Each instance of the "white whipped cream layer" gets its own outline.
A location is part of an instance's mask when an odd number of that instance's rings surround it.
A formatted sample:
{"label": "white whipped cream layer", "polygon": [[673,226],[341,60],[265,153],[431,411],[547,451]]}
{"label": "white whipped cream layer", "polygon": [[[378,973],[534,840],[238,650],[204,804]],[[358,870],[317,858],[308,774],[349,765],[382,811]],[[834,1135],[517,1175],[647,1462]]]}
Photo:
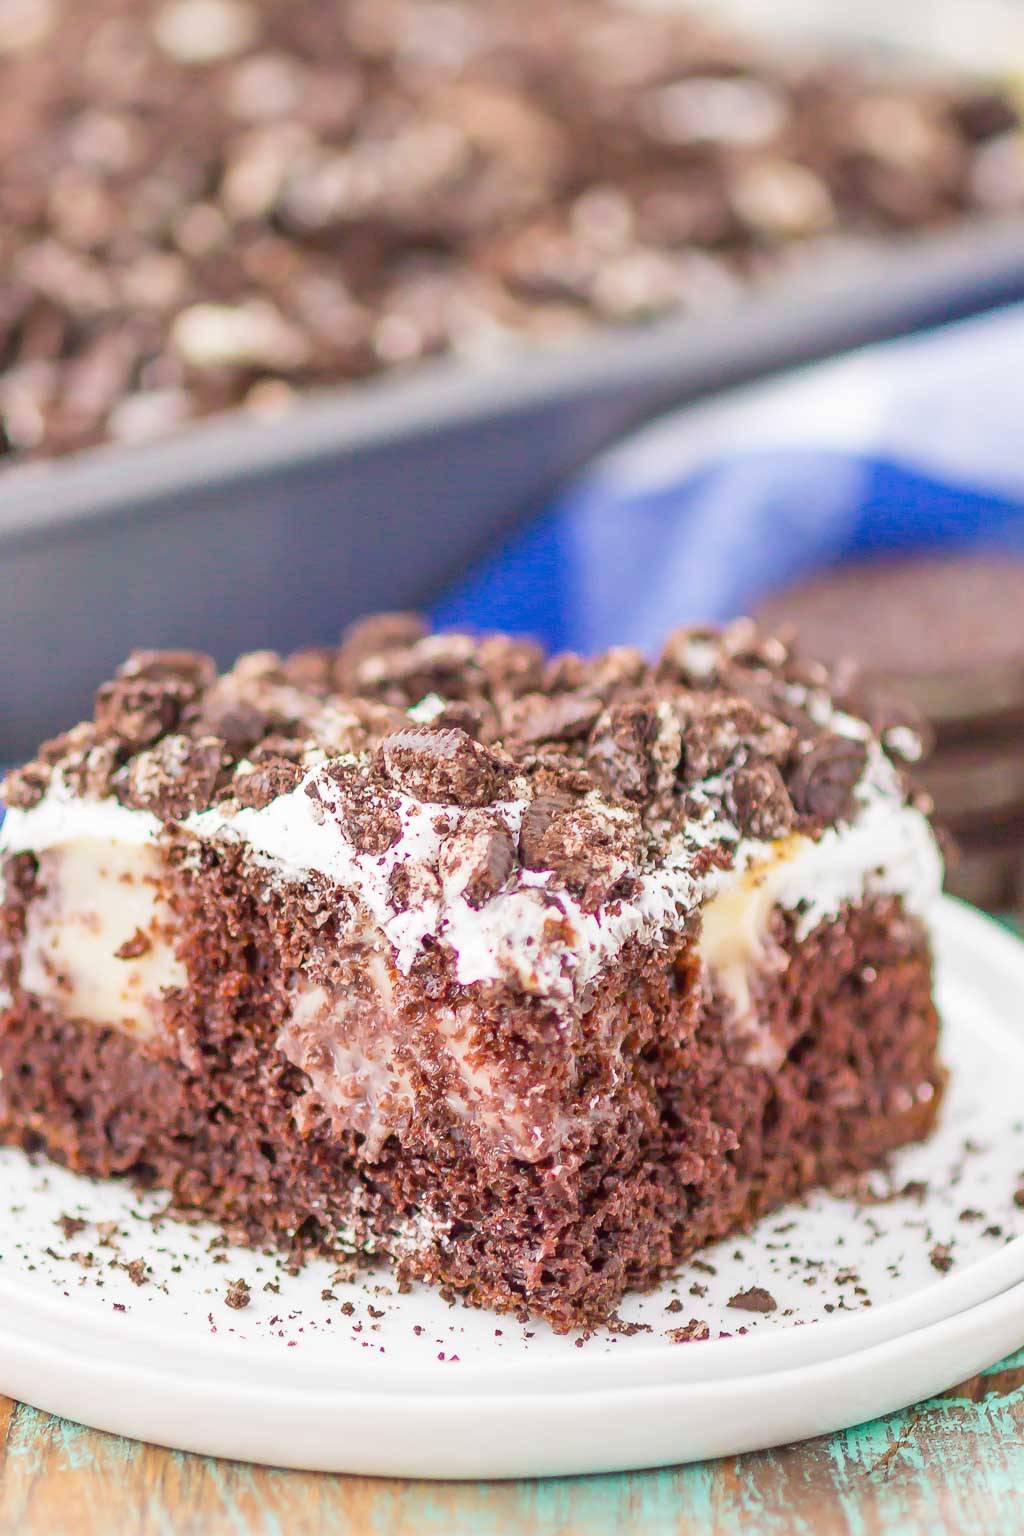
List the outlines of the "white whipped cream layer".
{"label": "white whipped cream layer", "polygon": [[[401,836],[384,854],[359,853],[329,809],[337,792],[322,762],[309,770],[299,787],[261,809],[214,809],[189,816],[181,825],[201,840],[242,842],[253,862],[273,879],[299,881],[314,873],[355,892],[391,946],[397,970],[408,973],[429,934],[454,952],[457,978],[464,984],[508,981],[527,992],[564,1003],[579,999],[628,941],[652,942],[681,929],[689,912],[704,904],[703,956],[742,1007],[741,973],[758,954],[766,922],[774,906],[795,912],[801,938],[848,905],[876,895],[897,895],[909,912],[926,919],[941,887],[943,863],[925,815],[905,802],[896,771],[879,746],[870,744],[867,768],[854,793],[855,814],[814,840],[796,833],[769,843],[743,837],[716,814],[705,792],[706,815],[663,843],[657,865],[639,876],[635,894],[586,913],[550,872],[520,871],[517,884],[476,910],[456,890],[435,881],[403,912],[394,911],[390,878],[398,864],[435,866],[442,844],[466,813],[456,807],[429,805],[398,795]],[[73,796],[57,775],[43,800],[28,810],[10,809],[0,832],[0,851],[44,851],[87,836],[123,846],[145,846],[162,832],[158,818],[110,800],[92,801]],[[724,841],[733,848],[733,868],[694,874],[694,858],[699,848]],[[487,808],[516,836],[528,801],[515,798]],[[314,784],[327,816],[306,789]],[[449,830],[439,833],[434,824],[442,813]]]}

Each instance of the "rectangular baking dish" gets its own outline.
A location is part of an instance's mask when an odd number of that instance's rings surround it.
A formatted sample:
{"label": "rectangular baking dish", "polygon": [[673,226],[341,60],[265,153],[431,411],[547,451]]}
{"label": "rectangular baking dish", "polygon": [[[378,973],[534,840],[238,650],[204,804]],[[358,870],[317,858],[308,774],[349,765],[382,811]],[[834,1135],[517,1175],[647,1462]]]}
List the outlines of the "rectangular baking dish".
{"label": "rectangular baking dish", "polygon": [[1018,220],[908,242],[845,267],[781,281],[721,312],[598,337],[557,354],[531,351],[492,371],[470,373],[454,364],[427,365],[406,380],[387,379],[311,397],[276,423],[257,423],[238,414],[208,420],[175,437],[133,449],[101,448],[53,463],[15,468],[0,477],[0,761],[11,761],[83,713],[95,686],[133,645],[196,645],[226,661],[243,649],[330,641],[349,618],[376,607],[422,604],[527,510],[536,507],[589,458],[632,426],[667,409],[795,365],[1024,296],[1024,223]]}

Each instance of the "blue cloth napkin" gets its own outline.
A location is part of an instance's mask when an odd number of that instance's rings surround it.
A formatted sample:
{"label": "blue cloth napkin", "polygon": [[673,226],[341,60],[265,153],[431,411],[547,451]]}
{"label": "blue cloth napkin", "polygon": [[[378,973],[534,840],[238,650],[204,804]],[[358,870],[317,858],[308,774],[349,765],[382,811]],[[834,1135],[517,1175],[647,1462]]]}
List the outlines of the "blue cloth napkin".
{"label": "blue cloth napkin", "polygon": [[879,346],[720,398],[661,420],[604,456],[552,507],[534,519],[434,605],[437,623],[533,633],[554,647],[591,651],[613,643],[634,643],[650,651],[675,623],[732,617],[768,590],[827,564],[926,547],[1002,546],[1024,551],[1024,304]]}

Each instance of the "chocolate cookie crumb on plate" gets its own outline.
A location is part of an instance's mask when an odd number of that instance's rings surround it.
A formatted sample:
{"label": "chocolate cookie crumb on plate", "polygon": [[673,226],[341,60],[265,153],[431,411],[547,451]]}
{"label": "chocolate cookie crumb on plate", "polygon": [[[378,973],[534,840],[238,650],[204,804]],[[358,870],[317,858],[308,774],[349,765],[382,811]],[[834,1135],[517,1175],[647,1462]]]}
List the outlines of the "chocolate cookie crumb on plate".
{"label": "chocolate cookie crumb on plate", "polygon": [[951,1243],[938,1243],[929,1251],[929,1259],[932,1267],[941,1273],[946,1273],[953,1267],[954,1261]]}
{"label": "chocolate cookie crumb on plate", "polygon": [[228,1283],[224,1298],[225,1304],[229,1307],[237,1310],[246,1308],[250,1304],[251,1298],[250,1287],[244,1279],[239,1278]]}
{"label": "chocolate cookie crumb on plate", "polygon": [[770,1292],[765,1288],[756,1286],[743,1291],[735,1293],[728,1301],[729,1307],[737,1309],[760,1313],[767,1313],[775,1311],[777,1307],[777,1302]]}

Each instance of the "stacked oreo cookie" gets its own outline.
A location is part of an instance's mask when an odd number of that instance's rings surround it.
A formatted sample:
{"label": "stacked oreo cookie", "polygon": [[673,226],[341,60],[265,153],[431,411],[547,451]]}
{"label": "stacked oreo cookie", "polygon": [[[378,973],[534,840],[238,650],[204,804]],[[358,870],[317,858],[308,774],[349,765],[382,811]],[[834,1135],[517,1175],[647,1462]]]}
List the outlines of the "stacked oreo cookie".
{"label": "stacked oreo cookie", "polygon": [[806,651],[834,663],[845,656],[856,660],[873,683],[898,692],[930,725],[934,749],[915,771],[916,780],[934,801],[936,822],[949,838],[947,889],[978,905],[999,910],[1024,909],[1024,560],[1003,551],[913,558],[844,566],[771,596],[759,607],[757,617],[766,628],[794,626]]}

